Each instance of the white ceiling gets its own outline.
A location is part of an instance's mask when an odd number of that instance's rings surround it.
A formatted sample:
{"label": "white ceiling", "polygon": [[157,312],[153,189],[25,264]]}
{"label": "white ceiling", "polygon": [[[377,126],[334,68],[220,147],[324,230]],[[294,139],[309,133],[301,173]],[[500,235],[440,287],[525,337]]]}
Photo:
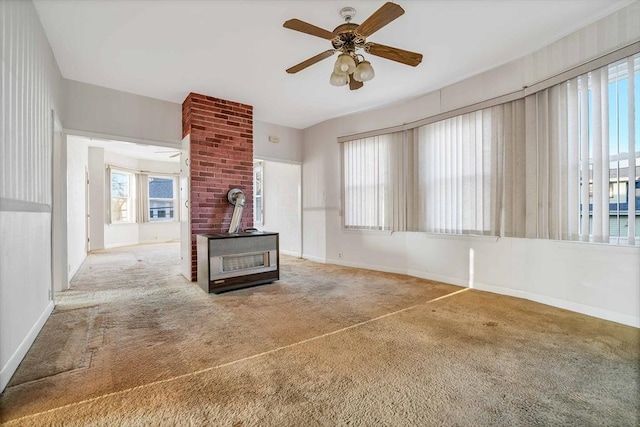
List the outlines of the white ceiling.
{"label": "white ceiling", "polygon": [[304,128],[333,117],[376,107],[421,95],[530,53],[628,4],[631,0],[494,0],[397,1],[407,13],[367,38],[371,41],[421,53],[424,61],[415,68],[366,54],[376,72],[376,78],[357,91],[328,85],[335,55],[294,75],[286,74],[284,70],[331,47],[329,41],[283,28],[283,22],[294,17],[331,31],[342,22],[339,11],[344,6],[354,6],[358,12],[353,22],[360,23],[382,5],[385,1],[307,1],[139,0],[117,1],[95,0],[34,0],[36,8],[64,78],[179,103],[192,91],[254,106],[254,117],[258,120],[298,128]]}

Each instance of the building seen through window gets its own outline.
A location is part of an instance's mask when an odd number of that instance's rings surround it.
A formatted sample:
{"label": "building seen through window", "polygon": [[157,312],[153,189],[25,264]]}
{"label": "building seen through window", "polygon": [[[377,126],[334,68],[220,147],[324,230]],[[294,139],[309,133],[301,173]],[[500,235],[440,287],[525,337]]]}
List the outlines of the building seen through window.
{"label": "building seen through window", "polygon": [[148,189],[149,199],[149,221],[155,221],[172,220],[174,217],[174,179],[165,177],[156,177],[150,176],[149,179]]}

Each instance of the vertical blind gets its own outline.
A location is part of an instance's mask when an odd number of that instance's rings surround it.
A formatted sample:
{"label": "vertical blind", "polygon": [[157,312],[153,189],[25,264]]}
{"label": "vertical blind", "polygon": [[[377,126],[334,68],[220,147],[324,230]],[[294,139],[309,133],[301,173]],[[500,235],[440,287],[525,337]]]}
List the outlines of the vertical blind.
{"label": "vertical blind", "polygon": [[526,187],[520,188],[527,193],[527,212],[526,237],[605,242],[623,239],[633,245],[638,234],[638,177],[640,173],[640,153],[638,149],[640,102],[639,90],[640,76],[640,54],[592,71],[532,95],[526,98],[527,125],[526,140],[527,150]]}
{"label": "vertical blind", "polygon": [[[509,234],[513,234],[512,206],[510,206],[508,222],[502,215],[503,205],[505,201],[505,172],[512,173],[512,168],[505,168],[505,147],[515,147],[522,139],[524,128],[522,100],[507,103],[433,123],[418,128],[418,163],[417,172],[419,179],[419,230],[429,232],[463,234],[467,233],[497,235],[504,234],[504,227],[508,228]],[[509,205],[515,204],[513,193],[509,191]]]}
{"label": "vertical blind", "polygon": [[346,228],[462,234],[473,234],[634,244],[640,237],[640,187],[638,180],[640,173],[640,53],[623,60],[578,76],[562,83],[520,99],[403,131],[343,142],[344,224]]}
{"label": "vertical blind", "polygon": [[344,198],[344,228],[403,231],[407,229],[406,224],[406,190],[403,167],[406,143],[403,132],[399,132],[349,141],[343,144]]}
{"label": "vertical blind", "polygon": [[343,142],[344,228],[404,231],[421,231],[458,234],[464,233],[498,235],[505,230],[510,235],[515,235],[519,225],[517,212],[524,212],[523,197],[513,192],[509,184],[508,191],[509,214],[505,218],[502,214],[504,199],[504,173],[515,174],[512,167],[505,168],[505,147],[509,146],[508,155],[523,150],[524,116],[524,101],[518,100],[433,123],[411,130]]}

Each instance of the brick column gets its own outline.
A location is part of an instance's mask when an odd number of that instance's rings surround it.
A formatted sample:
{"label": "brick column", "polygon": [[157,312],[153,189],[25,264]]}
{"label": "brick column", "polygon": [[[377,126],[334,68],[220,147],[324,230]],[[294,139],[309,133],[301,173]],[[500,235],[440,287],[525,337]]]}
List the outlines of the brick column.
{"label": "brick column", "polygon": [[197,281],[197,257],[196,234],[223,233],[228,232],[234,206],[227,201],[227,192],[232,188],[239,188],[244,192],[246,200],[240,226],[241,230],[253,226],[253,107],[251,106],[198,94],[190,93],[183,103],[183,137],[190,134],[190,195],[189,204],[191,215],[190,223],[192,254],[191,281]]}

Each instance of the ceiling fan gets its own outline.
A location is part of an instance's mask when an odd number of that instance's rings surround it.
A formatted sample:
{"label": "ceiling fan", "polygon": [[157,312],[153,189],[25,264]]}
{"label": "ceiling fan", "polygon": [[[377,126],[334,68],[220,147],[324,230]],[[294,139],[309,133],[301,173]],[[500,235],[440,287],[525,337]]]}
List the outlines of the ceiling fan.
{"label": "ceiling fan", "polygon": [[405,9],[394,3],[387,2],[361,24],[356,24],[351,22],[356,12],[354,8],[348,7],[341,9],[340,14],[346,22],[338,26],[332,32],[297,19],[288,20],[282,25],[286,28],[329,40],[331,41],[333,48],[310,58],[286,70],[290,75],[296,73],[318,62],[331,56],[336,52],[340,52],[330,79],[330,83],[335,86],[343,86],[348,84],[352,91],[361,88],[365,81],[371,80],[375,74],[370,62],[365,60],[363,55],[356,52],[361,49],[370,54],[415,67],[422,61],[422,54],[370,42],[365,39],[403,14]]}

